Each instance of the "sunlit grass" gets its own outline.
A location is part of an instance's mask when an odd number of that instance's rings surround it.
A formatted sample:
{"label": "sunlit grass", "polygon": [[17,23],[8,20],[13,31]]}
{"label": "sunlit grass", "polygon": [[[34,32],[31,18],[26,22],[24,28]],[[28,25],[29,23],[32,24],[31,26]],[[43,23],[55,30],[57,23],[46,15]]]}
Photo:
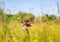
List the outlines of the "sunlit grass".
{"label": "sunlit grass", "polygon": [[[60,42],[60,24],[51,23],[49,24],[45,24],[41,23],[43,24],[32,24],[32,26],[29,31],[29,36],[30,42]],[[11,21],[8,25],[8,27],[7,31],[8,31],[7,34],[8,34],[7,39],[7,41],[9,37],[9,41],[12,42],[29,42],[27,41],[28,39],[27,31],[22,29],[22,24],[15,21]],[[6,36],[2,33],[4,33],[3,28],[4,27],[0,26],[0,42],[5,42],[3,40],[6,39],[2,37]],[[9,29],[10,30],[8,30],[8,29]],[[2,38],[3,38],[4,39],[2,39]]]}

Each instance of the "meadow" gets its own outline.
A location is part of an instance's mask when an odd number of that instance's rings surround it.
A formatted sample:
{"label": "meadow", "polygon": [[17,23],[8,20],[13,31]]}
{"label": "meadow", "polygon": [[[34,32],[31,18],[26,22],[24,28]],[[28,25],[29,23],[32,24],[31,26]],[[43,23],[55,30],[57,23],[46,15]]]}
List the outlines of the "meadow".
{"label": "meadow", "polygon": [[[59,4],[60,0],[11,0],[13,1],[9,0],[10,1],[6,0],[1,0],[0,3],[0,42],[60,42],[60,4],[59,6],[60,2]],[[29,25],[29,27],[31,23],[31,25],[30,30],[29,28],[28,31],[26,28],[24,31],[23,26],[23,22],[25,26],[28,27],[27,25]]]}
{"label": "meadow", "polygon": [[[18,14],[14,15],[9,15],[3,12],[3,9],[0,9],[0,42],[60,42],[60,17],[56,17],[55,15],[51,15],[45,14],[46,15],[42,14],[44,15],[42,16],[35,17],[33,14],[24,12],[19,12]],[[32,21],[32,25],[30,29],[28,30],[24,30],[23,27],[22,20],[25,20],[28,19],[31,21]]]}
{"label": "meadow", "polygon": [[[52,22],[44,23],[33,23],[31,28],[29,29],[29,38],[28,36],[28,35],[27,31],[22,29],[23,28],[22,23],[20,23],[16,21],[10,21],[9,24],[4,24],[8,26],[3,27],[5,26],[2,26],[2,23],[0,23],[0,42],[54,42],[60,42],[60,24]],[[28,41],[28,37],[29,39],[29,41]],[[5,36],[5,34],[6,34],[6,35]]]}

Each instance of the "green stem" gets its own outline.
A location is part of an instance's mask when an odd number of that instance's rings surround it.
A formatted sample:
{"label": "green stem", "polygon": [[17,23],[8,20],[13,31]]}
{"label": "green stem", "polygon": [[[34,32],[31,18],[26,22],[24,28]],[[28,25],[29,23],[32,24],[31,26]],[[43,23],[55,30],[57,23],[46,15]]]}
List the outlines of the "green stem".
{"label": "green stem", "polygon": [[30,42],[29,31],[30,30],[26,29],[28,38],[28,42]]}

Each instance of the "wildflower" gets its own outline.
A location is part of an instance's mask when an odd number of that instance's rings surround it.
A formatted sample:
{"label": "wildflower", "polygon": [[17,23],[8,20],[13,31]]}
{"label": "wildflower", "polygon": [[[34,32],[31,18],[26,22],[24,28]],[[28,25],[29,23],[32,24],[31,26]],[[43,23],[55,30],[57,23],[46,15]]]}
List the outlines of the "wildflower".
{"label": "wildflower", "polygon": [[22,21],[23,25],[23,29],[29,29],[31,26],[31,21],[27,20],[23,20],[25,21]]}

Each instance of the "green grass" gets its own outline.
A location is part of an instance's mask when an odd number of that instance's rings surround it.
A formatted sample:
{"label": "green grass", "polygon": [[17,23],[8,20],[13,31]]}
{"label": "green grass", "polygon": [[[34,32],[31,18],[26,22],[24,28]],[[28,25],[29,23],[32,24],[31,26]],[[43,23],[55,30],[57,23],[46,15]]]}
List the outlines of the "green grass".
{"label": "green grass", "polygon": [[[51,24],[32,24],[32,26],[29,31],[28,33],[27,31],[22,29],[22,24],[20,23],[15,22],[17,21],[11,21],[6,28],[7,34],[5,36],[4,32],[5,34],[4,29],[2,25],[0,25],[0,42],[8,42],[8,41],[11,42],[30,42],[28,41],[33,42],[60,42],[60,24],[51,23],[53,24],[49,25]],[[4,40],[5,40],[6,41],[4,41]]]}

